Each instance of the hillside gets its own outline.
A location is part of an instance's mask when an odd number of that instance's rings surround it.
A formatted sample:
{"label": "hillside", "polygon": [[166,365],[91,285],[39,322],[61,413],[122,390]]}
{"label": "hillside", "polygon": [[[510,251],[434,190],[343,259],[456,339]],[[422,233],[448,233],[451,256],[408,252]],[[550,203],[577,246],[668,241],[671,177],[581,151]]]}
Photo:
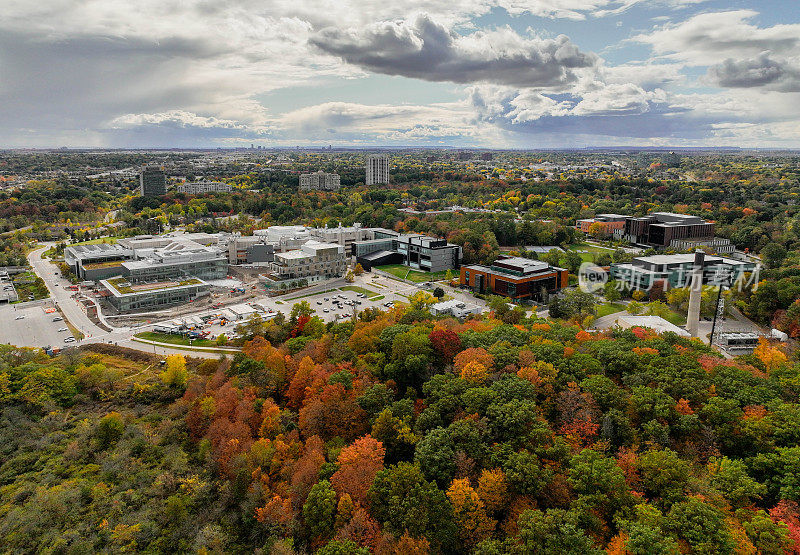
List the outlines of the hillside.
{"label": "hillside", "polygon": [[473,320],[432,319],[419,309],[396,309],[388,313],[364,312],[358,322],[325,326],[302,317],[257,329],[235,360],[199,362],[173,355],[164,365],[142,353],[100,347],[51,359],[33,350],[0,348],[0,543],[7,552],[89,552],[434,553],[514,554],[521,553],[792,553],[800,550],[800,366],[773,346],[761,345],[755,355],[728,362],[697,341],[636,329],[592,335],[571,326],[528,319],[514,326],[495,319]]}

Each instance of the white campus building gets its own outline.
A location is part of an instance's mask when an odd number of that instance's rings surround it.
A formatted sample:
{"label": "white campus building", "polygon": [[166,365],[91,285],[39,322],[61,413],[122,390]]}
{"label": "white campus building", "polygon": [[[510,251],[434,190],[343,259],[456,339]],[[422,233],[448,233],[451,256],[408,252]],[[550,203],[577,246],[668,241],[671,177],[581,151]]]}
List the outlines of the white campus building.
{"label": "white campus building", "polygon": [[366,157],[366,180],[365,182],[367,186],[379,184],[389,184],[389,159],[387,155],[383,154],[373,154]]}

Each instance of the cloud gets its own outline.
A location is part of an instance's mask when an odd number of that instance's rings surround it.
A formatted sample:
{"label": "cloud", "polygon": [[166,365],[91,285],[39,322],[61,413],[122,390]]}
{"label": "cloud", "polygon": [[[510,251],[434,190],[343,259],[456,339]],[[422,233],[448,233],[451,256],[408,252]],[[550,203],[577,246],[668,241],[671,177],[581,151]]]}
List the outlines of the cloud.
{"label": "cloud", "polygon": [[786,92],[800,92],[800,64],[797,59],[793,61],[773,59],[768,53],[762,53],[759,57],[742,60],[729,59],[709,69],[708,77],[711,82],[722,87],[733,88],[747,88],[764,87],[774,90]]}
{"label": "cloud", "polygon": [[430,81],[441,81],[463,83],[489,82],[526,87],[561,88],[577,80],[575,70],[592,67],[598,60],[594,54],[582,52],[568,37],[561,35],[554,39],[528,38],[519,35],[508,27],[489,31],[477,31],[468,35],[458,35],[425,14],[420,14],[416,18],[399,22],[382,21],[360,30],[342,30],[330,27],[323,30],[312,37],[310,43],[325,52],[338,56],[349,63],[374,72],[390,75],[398,75]]}
{"label": "cloud", "polygon": [[438,140],[466,137],[482,142],[485,137],[493,132],[475,124],[473,113],[465,103],[453,103],[424,105],[389,105],[385,104],[371,105],[347,102],[328,102],[297,109],[282,116],[275,122],[284,136],[314,141],[340,141],[373,142],[381,140],[393,143],[409,144],[430,139]]}
{"label": "cloud", "polygon": [[761,55],[764,51],[776,55],[791,55],[796,54],[800,45],[800,24],[784,24],[761,28],[748,22],[759,14],[752,10],[736,10],[734,11],[702,13],[694,16],[683,22],[667,24],[648,34],[639,34],[630,40],[650,45],[655,53],[667,59],[683,61],[695,66],[708,66],[721,63],[728,59],[744,59]]}

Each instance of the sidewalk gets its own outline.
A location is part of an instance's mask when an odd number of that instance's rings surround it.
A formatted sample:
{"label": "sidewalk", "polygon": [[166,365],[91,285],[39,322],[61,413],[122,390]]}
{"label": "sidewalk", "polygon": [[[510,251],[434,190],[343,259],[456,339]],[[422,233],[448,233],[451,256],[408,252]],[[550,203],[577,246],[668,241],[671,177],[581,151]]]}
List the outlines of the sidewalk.
{"label": "sidewalk", "polygon": [[210,352],[229,353],[234,354],[242,351],[238,348],[210,347],[192,347],[185,345],[166,343],[149,340],[133,336],[129,340],[136,342],[172,349],[202,352]]}

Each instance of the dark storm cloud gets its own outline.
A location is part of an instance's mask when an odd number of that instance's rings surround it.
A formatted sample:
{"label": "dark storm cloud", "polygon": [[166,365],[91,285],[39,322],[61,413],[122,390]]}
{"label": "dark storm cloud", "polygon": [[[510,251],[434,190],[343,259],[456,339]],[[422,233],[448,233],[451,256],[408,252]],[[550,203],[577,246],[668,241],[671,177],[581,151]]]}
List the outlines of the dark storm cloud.
{"label": "dark storm cloud", "polygon": [[559,88],[576,81],[575,69],[591,67],[598,61],[594,54],[583,52],[563,34],[555,39],[524,38],[509,29],[475,33],[464,37],[452,32],[426,15],[419,15],[415,20],[400,22],[381,22],[360,31],[345,31],[334,28],[324,29],[310,39],[310,43],[325,52],[341,57],[344,61],[374,72],[435,81],[462,83],[489,82],[524,87]]}
{"label": "dark storm cloud", "polygon": [[800,92],[800,69],[791,66],[789,62],[781,60],[775,60],[765,53],[756,58],[741,60],[726,59],[723,63],[709,68],[708,77],[713,83],[723,87],[738,88],[747,88],[764,87],[783,92]]}

